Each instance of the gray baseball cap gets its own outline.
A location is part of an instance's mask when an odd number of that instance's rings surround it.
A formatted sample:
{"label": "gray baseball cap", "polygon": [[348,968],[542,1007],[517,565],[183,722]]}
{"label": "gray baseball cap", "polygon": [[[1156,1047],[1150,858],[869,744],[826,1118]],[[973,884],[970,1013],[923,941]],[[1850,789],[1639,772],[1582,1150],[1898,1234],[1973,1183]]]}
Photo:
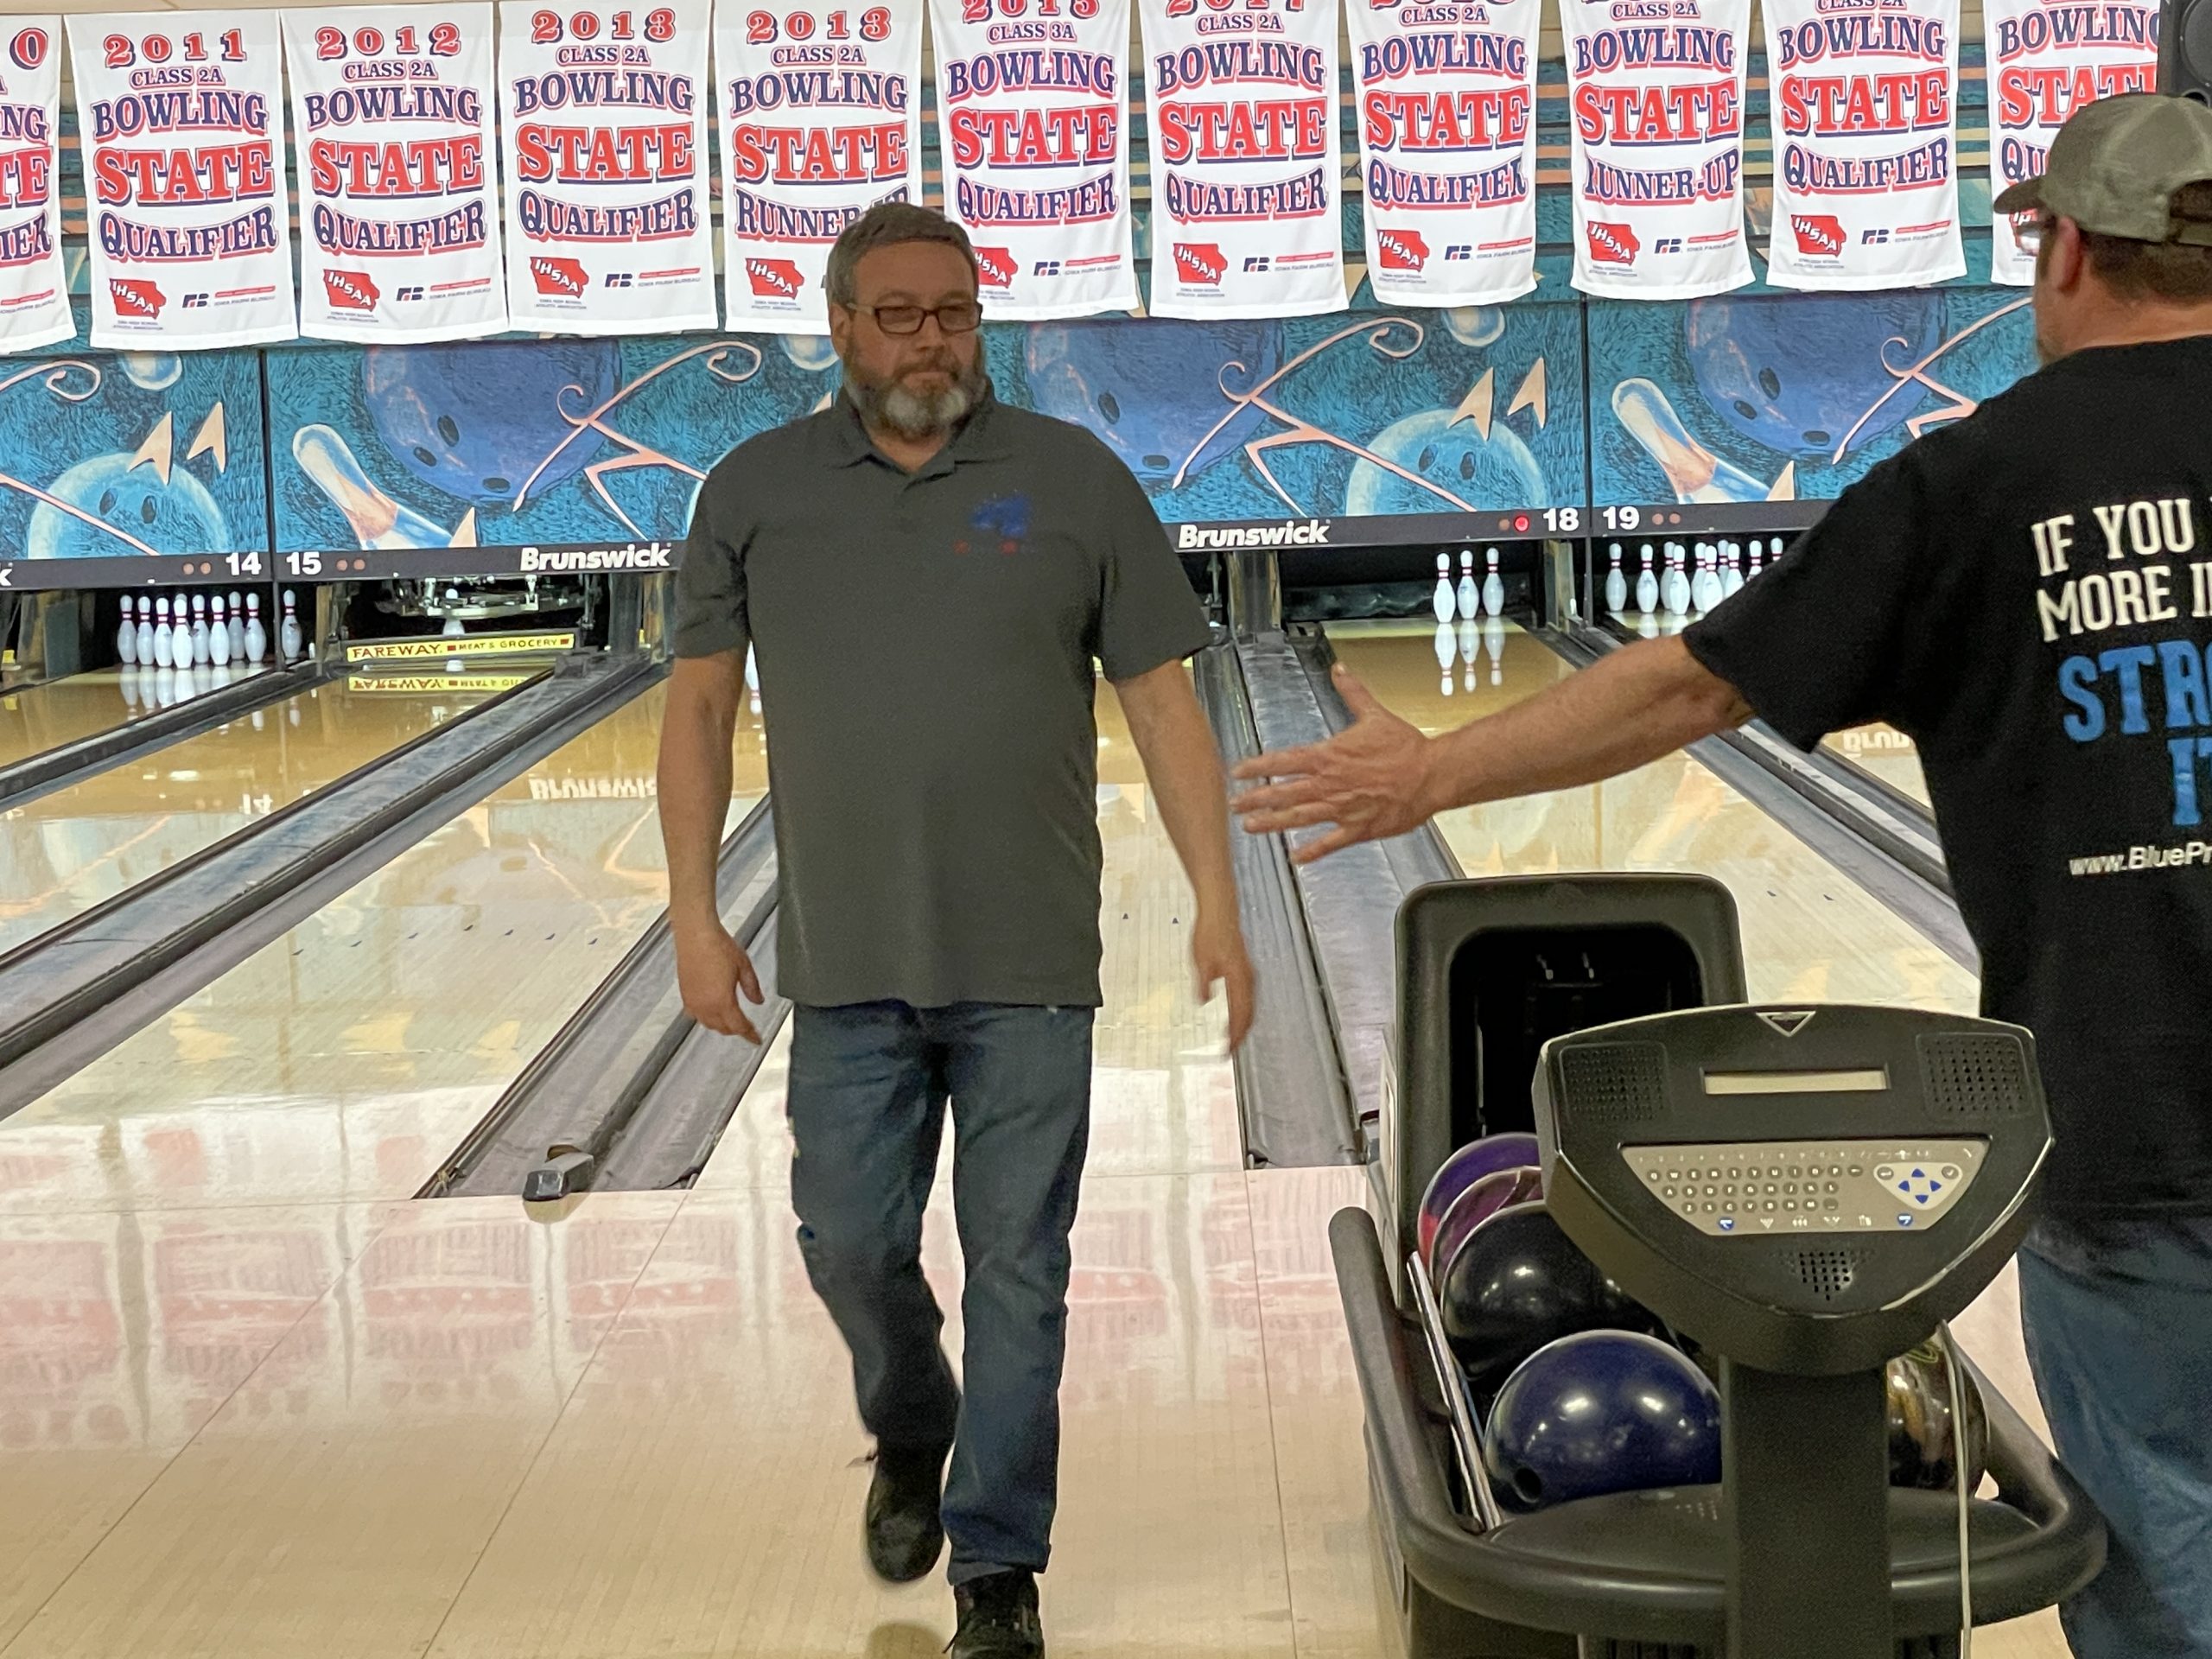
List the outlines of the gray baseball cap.
{"label": "gray baseball cap", "polygon": [[2051,143],[2044,174],[2011,185],[1993,203],[1997,214],[2037,213],[2073,219],[2086,231],[2133,240],[2212,247],[2212,220],[2176,218],[2171,198],[2185,185],[2212,181],[2212,109],[2188,99],[2133,92],[2083,105],[2066,122]]}

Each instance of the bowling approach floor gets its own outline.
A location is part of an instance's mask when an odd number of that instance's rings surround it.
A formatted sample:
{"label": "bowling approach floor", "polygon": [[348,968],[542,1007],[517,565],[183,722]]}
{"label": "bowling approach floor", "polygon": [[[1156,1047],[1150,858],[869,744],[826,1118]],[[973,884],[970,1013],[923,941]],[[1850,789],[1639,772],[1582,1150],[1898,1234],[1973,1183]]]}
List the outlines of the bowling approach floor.
{"label": "bowling approach floor", "polygon": [[[934,1656],[950,1634],[950,1599],[938,1583],[887,1590],[867,1576],[856,1538],[866,1471],[836,1336],[807,1289],[787,1215],[780,1065],[766,1066],[703,1179],[690,1192],[592,1195],[547,1222],[507,1200],[410,1202],[406,1196],[652,917],[665,897],[649,790],[658,693],[622,709],[0,1128],[0,1659],[53,1656]],[[1189,896],[1109,695],[1101,696],[1107,1007],[1097,1033],[1096,1129],[1076,1243],[1058,1554],[1044,1591],[1052,1651],[1062,1656],[1382,1656],[1392,1651],[1370,1545],[1359,1406],[1323,1228],[1364,1183],[1357,1170],[1245,1172],[1218,1014],[1196,1003],[1186,966]],[[1691,762],[1664,762],[1617,785],[1449,817],[1445,833],[1470,873],[1598,868],[1709,868],[1738,890],[1758,994],[1886,996],[1957,1006],[1964,978]],[[1557,669],[1540,643],[1508,630],[1497,686],[1442,700],[1424,632],[1341,630],[1339,648],[1395,707],[1432,726],[1538,689]],[[2005,1282],[1964,1322],[1973,1351],[2031,1411]],[[957,1340],[958,1263],[941,1181],[927,1255]],[[1983,1635],[1984,1654],[2060,1656],[2048,1618]],[[739,736],[740,795],[761,787],[760,734],[747,720]]]}

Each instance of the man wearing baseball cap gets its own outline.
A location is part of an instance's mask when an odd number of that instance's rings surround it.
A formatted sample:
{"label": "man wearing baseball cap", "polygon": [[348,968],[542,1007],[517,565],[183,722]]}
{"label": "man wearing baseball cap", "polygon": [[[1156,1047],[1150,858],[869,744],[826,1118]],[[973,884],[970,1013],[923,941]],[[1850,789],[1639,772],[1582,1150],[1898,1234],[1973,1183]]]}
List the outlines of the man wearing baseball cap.
{"label": "man wearing baseball cap", "polygon": [[1341,667],[1338,682],[1358,721],[1331,742],[1249,761],[1237,809],[1255,832],[1328,824],[1297,856],[1406,832],[1440,810],[1597,781],[1757,715],[1808,750],[1831,730],[1883,720],[1918,744],[1961,912],[1980,950],[1984,1012],[2034,1029],[2059,1137],[2037,1224],[2019,1260],[2029,1358],[2061,1452],[2112,1525],[2107,1569],[2062,1612],[2081,1659],[2212,1658],[2212,110],[2179,99],[2135,93],[2085,106],[2054,139],[2046,172],[1997,198],[1998,229],[2036,244],[2035,338],[2045,366],[1961,422],[1923,436],[1844,493],[1778,566],[1677,637],[1632,644],[1534,698],[1431,740],[1388,712]]}

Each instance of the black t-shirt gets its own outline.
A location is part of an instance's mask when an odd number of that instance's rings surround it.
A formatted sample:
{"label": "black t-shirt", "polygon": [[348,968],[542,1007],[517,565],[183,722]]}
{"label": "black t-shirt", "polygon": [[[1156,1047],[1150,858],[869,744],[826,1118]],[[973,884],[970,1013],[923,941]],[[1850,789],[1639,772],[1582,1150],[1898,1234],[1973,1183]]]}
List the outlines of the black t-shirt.
{"label": "black t-shirt", "polygon": [[2212,335],[2083,352],[2049,366],[1873,469],[1777,566],[1684,635],[1692,652],[1785,736],[1808,748],[1829,731],[1878,719],[1897,725],[1918,744],[1961,909],[1982,956],[1984,1013],[2034,1030],[2059,1140],[2045,1194],[2054,1212],[2212,1211]]}

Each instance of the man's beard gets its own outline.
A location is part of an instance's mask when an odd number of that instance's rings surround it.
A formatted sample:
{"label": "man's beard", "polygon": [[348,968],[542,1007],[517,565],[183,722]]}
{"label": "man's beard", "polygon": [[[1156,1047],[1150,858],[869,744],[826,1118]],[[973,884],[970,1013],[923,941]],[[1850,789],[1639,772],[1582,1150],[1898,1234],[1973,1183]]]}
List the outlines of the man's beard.
{"label": "man's beard", "polygon": [[912,390],[898,378],[876,385],[859,379],[849,362],[844,365],[843,385],[866,425],[885,430],[911,442],[922,441],[950,431],[975,410],[989,389],[989,380],[980,351],[963,370],[955,371],[951,383],[940,391],[927,394]]}

